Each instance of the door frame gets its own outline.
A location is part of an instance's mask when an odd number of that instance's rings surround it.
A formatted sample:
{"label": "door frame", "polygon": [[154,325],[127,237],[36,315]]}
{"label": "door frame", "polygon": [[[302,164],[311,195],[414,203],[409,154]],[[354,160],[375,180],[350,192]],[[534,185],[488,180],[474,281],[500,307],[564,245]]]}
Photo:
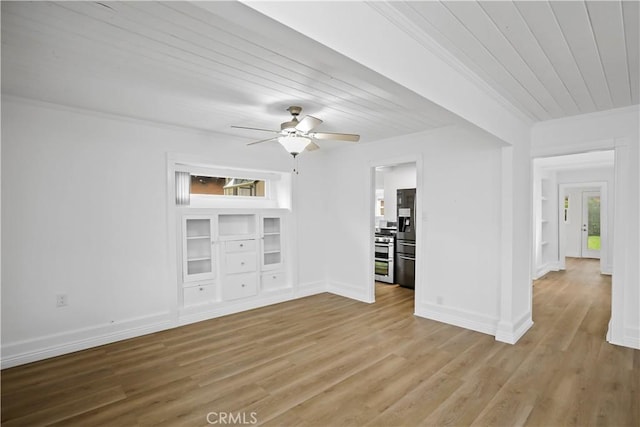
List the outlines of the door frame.
{"label": "door frame", "polygon": [[[375,175],[377,167],[388,166],[393,166],[402,164],[413,163],[416,165],[416,208],[415,212],[416,224],[416,229],[420,230],[424,227],[422,203],[423,205],[423,159],[421,154],[411,155],[391,158],[369,162],[369,172],[367,175],[369,183],[368,199],[369,233],[370,248],[367,265],[368,269],[368,281],[369,285],[367,291],[368,302],[375,303],[375,276],[373,267],[375,255],[374,241],[375,233],[375,212],[376,194]],[[424,276],[424,263],[416,263],[415,279],[414,312],[418,302],[425,291],[424,286],[427,286],[421,281]],[[423,240],[425,233],[419,230],[416,234],[416,259],[421,259],[423,248]]]}
{"label": "door frame", "polygon": [[[566,270],[566,233],[564,227],[560,225],[564,224],[564,194],[566,189],[571,188],[584,188],[597,189],[600,193],[601,202],[600,207],[601,240],[600,261],[600,270],[601,274],[611,275],[609,256],[609,235],[608,224],[609,220],[608,215],[608,186],[606,181],[599,182],[559,183],[558,200],[558,243],[559,253],[558,268],[561,270]],[[580,204],[582,210],[582,200]]]}
{"label": "door frame", "polygon": [[[588,258],[599,259],[601,258],[602,248],[596,251],[588,249],[588,229],[589,217],[588,198],[597,195],[600,199],[599,213],[598,217],[600,225],[600,229],[602,229],[602,211],[601,194],[599,190],[595,191],[585,190],[581,192],[581,245],[581,249],[580,253],[582,258]],[[586,230],[582,228],[586,226]],[[586,215],[586,221],[584,220]],[[601,230],[600,234],[602,234]]]}

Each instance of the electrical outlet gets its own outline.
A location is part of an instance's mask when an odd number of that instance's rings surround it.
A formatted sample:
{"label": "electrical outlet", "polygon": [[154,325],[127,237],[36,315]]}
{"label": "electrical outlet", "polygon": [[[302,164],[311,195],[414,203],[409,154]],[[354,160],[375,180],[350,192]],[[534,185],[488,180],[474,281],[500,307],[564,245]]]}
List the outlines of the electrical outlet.
{"label": "electrical outlet", "polygon": [[68,298],[67,294],[59,294],[57,295],[56,296],[56,307],[63,307],[68,305]]}

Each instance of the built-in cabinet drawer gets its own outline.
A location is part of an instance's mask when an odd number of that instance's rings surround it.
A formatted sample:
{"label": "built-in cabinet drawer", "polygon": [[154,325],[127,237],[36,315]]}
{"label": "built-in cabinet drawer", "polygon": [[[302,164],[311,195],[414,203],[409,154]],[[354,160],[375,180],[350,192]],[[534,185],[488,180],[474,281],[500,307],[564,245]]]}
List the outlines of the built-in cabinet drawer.
{"label": "built-in cabinet drawer", "polygon": [[242,273],[255,271],[257,266],[257,256],[255,252],[239,252],[237,253],[230,253],[225,255],[226,268],[225,272],[228,274]]}
{"label": "built-in cabinet drawer", "polygon": [[215,289],[215,285],[211,284],[205,284],[207,285],[192,286],[183,288],[183,294],[184,306],[191,306],[205,303],[214,301],[216,298]]}
{"label": "built-in cabinet drawer", "polygon": [[257,247],[256,240],[238,240],[236,241],[229,241],[225,242],[225,253],[246,252],[255,252]]}
{"label": "built-in cabinet drawer", "polygon": [[226,300],[230,300],[252,296],[257,294],[257,273],[253,273],[237,274],[226,276],[223,285],[223,298]]}
{"label": "built-in cabinet drawer", "polygon": [[280,289],[287,287],[286,273],[282,272],[268,272],[261,275],[261,291],[268,291]]}

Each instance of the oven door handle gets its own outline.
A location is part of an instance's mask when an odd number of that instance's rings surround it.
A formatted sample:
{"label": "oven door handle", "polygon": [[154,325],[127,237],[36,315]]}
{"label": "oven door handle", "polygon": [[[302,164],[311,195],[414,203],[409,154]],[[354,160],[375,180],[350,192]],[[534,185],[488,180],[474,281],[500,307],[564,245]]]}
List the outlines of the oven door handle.
{"label": "oven door handle", "polygon": [[391,263],[393,262],[393,260],[386,258],[374,258],[375,261]]}

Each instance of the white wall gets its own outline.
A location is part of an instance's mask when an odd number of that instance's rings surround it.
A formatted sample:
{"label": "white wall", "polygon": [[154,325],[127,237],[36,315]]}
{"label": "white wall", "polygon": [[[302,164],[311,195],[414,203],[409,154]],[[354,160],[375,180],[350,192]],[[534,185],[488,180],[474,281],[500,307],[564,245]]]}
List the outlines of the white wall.
{"label": "white wall", "polygon": [[306,289],[308,293],[326,290],[327,276],[327,252],[333,249],[336,243],[327,238],[326,230],[333,226],[328,215],[327,200],[331,200],[334,194],[341,192],[341,187],[331,185],[332,168],[327,167],[326,152],[322,150],[318,150],[311,153],[303,153],[298,158],[298,164],[299,174],[293,174],[294,195],[293,199],[296,224],[294,232],[296,233],[296,247],[298,283],[300,290]]}
{"label": "white wall", "polygon": [[639,131],[640,127],[640,110],[637,104],[630,107],[538,123],[532,127],[532,154],[536,157],[578,153],[592,150],[615,149],[615,195],[613,245],[612,314],[607,339],[613,343],[640,349],[640,265],[638,261],[640,254],[640,209],[639,205],[640,181]]}
{"label": "white wall", "polygon": [[[384,141],[340,149],[327,154],[334,182],[340,189],[328,203],[328,218],[332,225],[328,238],[333,243],[328,254],[328,277],[330,291],[367,301],[371,298],[371,229],[367,216],[372,195],[371,168],[375,165],[406,162],[408,158],[417,156],[423,164],[422,175],[418,174],[418,209],[422,211],[421,221],[417,227],[419,251],[417,258],[416,314],[494,334],[497,322],[500,281],[500,265],[501,145],[481,132],[455,128],[445,128],[436,131],[412,135],[390,141]],[[389,154],[389,144],[393,144],[394,152]]]}
{"label": "white wall", "polygon": [[399,164],[390,167],[384,171],[384,192],[385,214],[384,216],[387,221],[397,221],[397,189],[416,188],[416,167],[415,163],[409,163],[407,164]]}
{"label": "white wall", "polygon": [[[167,210],[167,152],[194,153],[217,164],[256,169],[289,171],[293,163],[277,145],[250,149],[241,141],[228,141],[227,137],[38,104],[11,98],[2,98],[2,343],[4,359],[30,352],[35,359],[39,351],[57,346],[59,352],[74,343],[93,340],[96,336],[115,337],[138,334],[170,326],[175,319],[178,290],[169,266],[176,261],[169,257]],[[321,274],[310,267],[321,250],[310,244],[300,259],[314,281]],[[56,309],[56,294],[68,294],[69,306]],[[321,208],[307,203],[306,209]]]}

